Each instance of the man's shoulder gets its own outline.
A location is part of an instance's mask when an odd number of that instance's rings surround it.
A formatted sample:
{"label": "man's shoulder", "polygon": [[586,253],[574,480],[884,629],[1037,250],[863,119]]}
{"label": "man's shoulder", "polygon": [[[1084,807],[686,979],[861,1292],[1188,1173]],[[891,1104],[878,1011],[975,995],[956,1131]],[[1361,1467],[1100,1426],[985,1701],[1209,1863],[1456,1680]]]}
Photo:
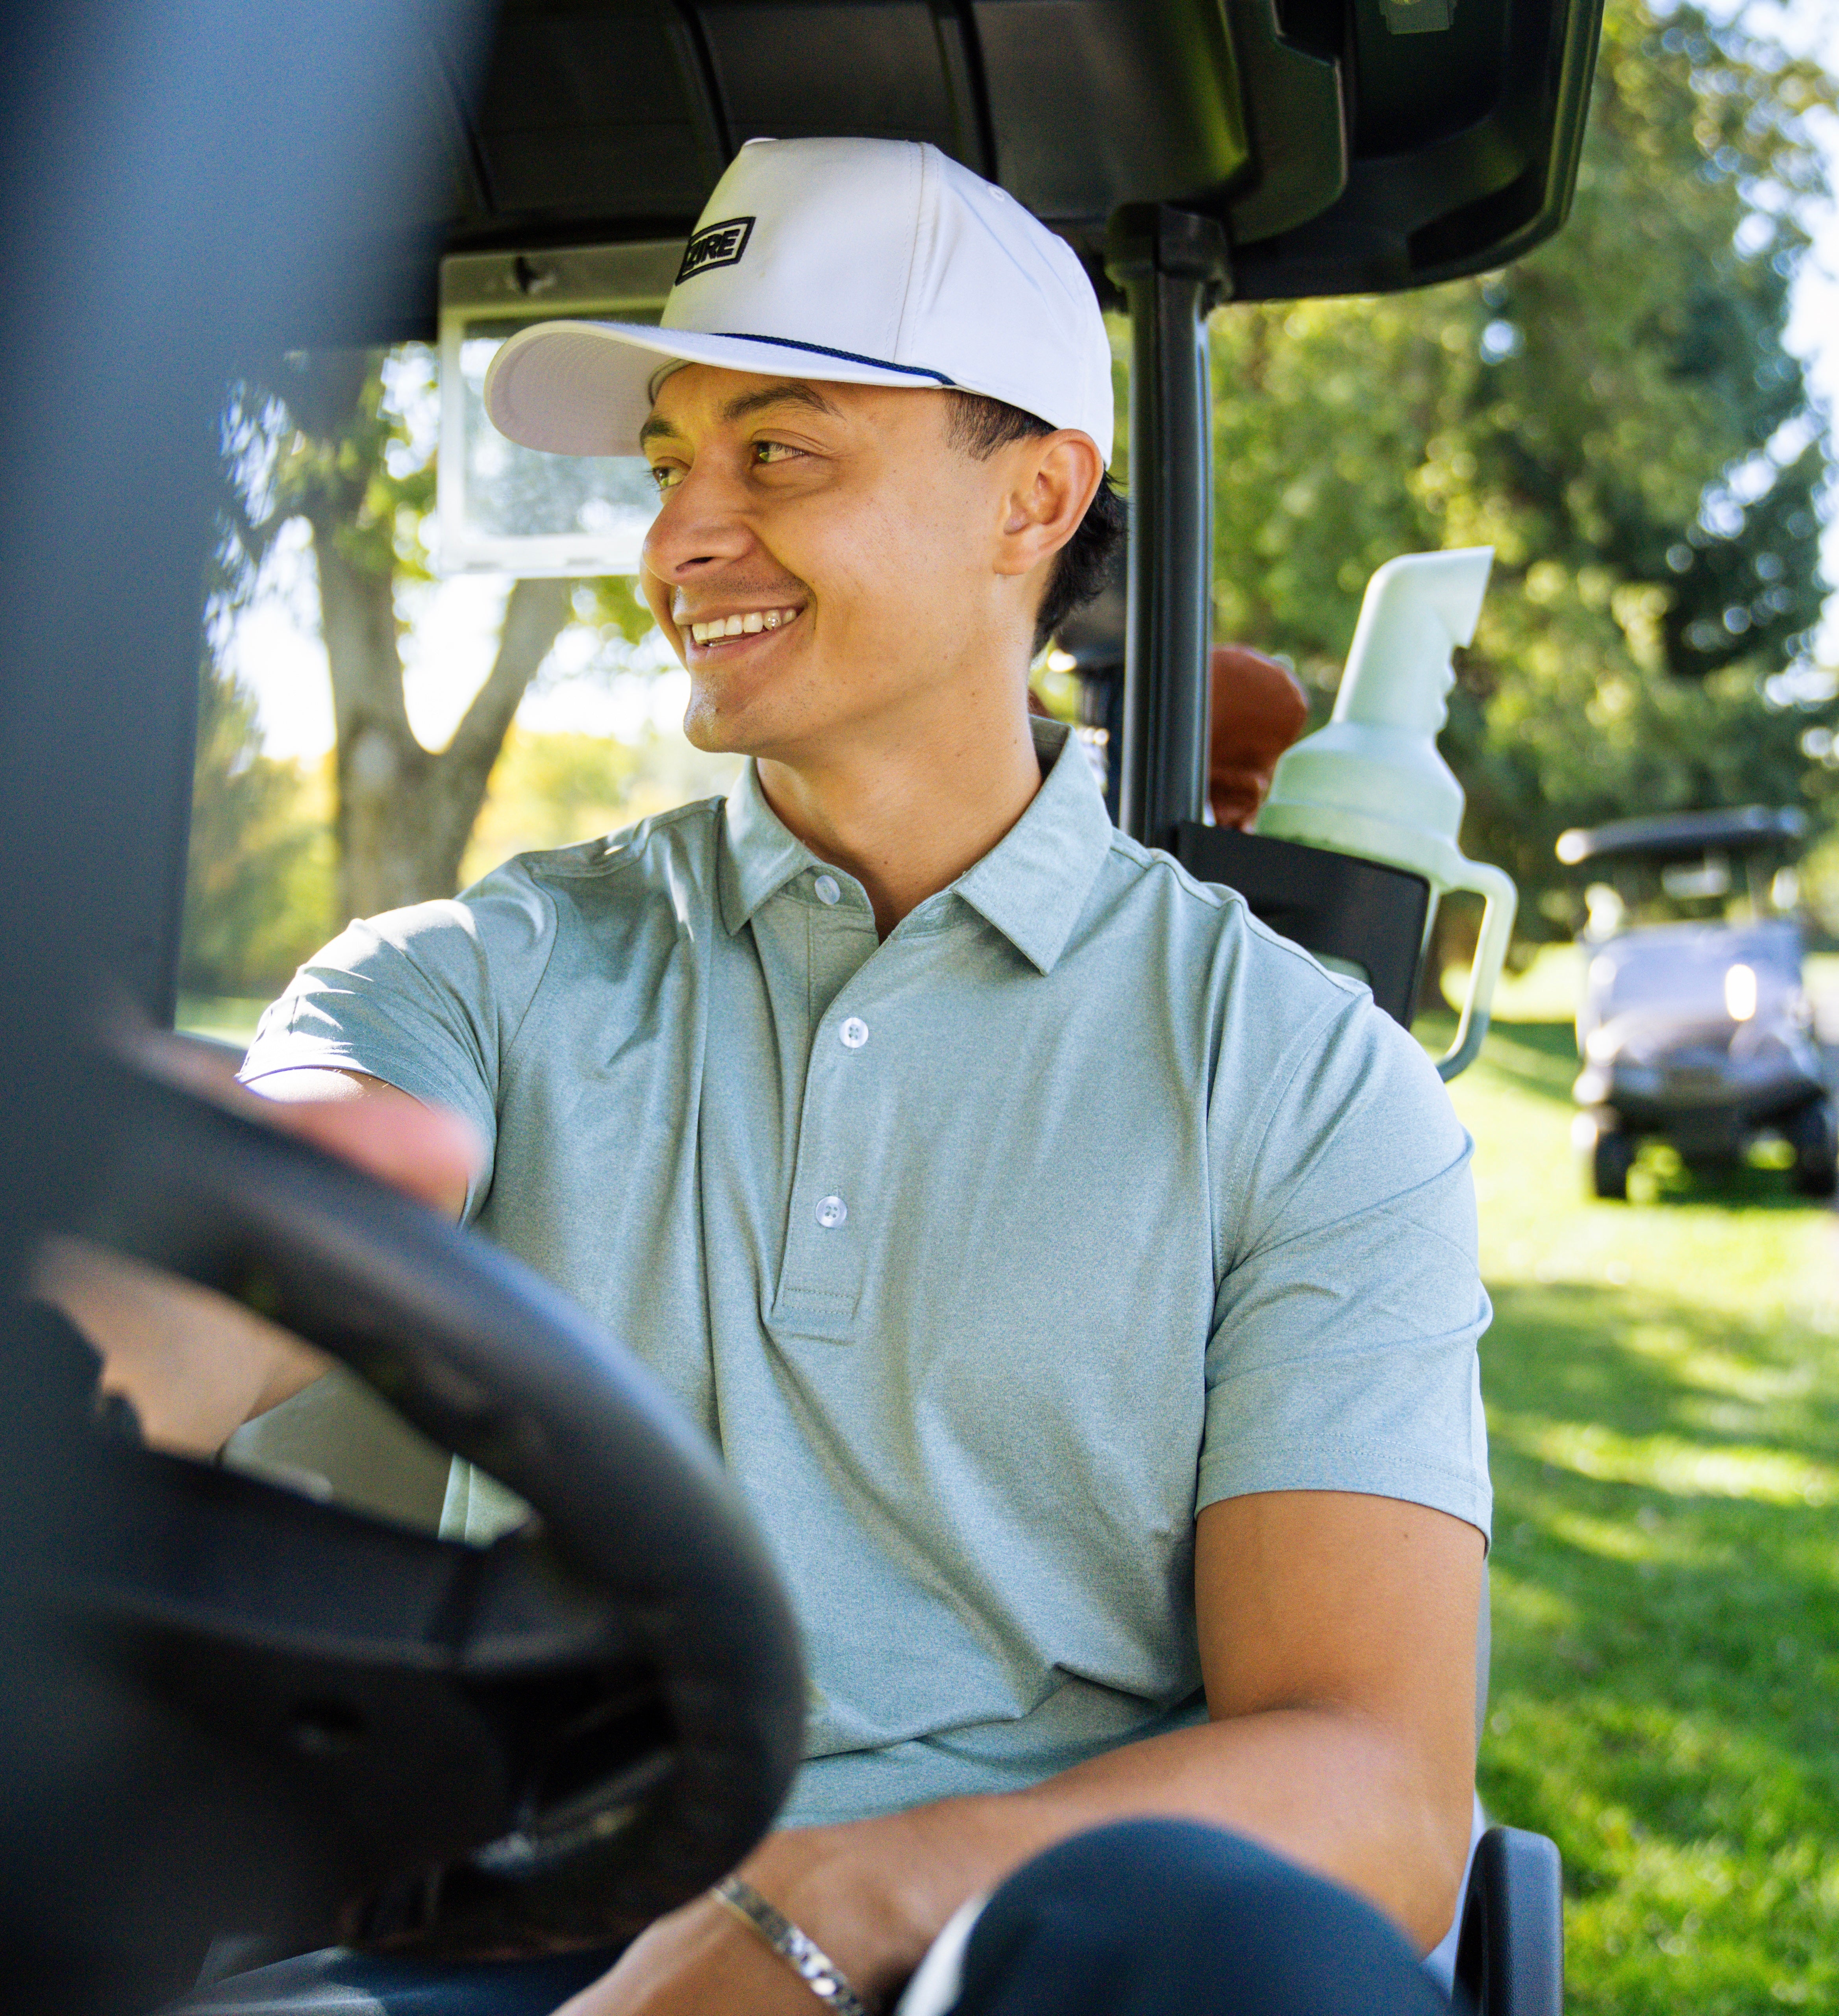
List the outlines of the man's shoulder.
{"label": "man's shoulder", "polygon": [[508,950],[551,938],[578,921],[596,928],[625,913],[641,913],[657,900],[681,897],[686,887],[711,887],[723,801],[718,797],[692,802],[647,816],[632,826],[558,848],[526,851],[510,857],[451,899],[416,905],[370,920],[398,942],[422,944],[447,936],[468,938],[489,949]]}
{"label": "man's shoulder", "polygon": [[1277,993],[1330,1015],[1368,1000],[1365,985],[1324,967],[1310,953],[1257,918],[1241,893],[1227,885],[1200,880],[1171,855],[1114,832],[1103,878],[1113,891],[1113,921],[1123,928],[1148,927],[1179,940],[1191,956],[1207,955],[1208,967],[1241,988]]}
{"label": "man's shoulder", "polygon": [[560,848],[526,851],[512,856],[453,897],[423,902],[354,921],[308,964],[312,967],[383,973],[407,967],[441,984],[496,991],[539,979],[561,942],[585,932],[600,940],[618,939],[621,918],[636,927],[662,901],[682,904],[687,891],[712,887],[722,799],[693,802],[647,817],[624,829]]}
{"label": "man's shoulder", "polygon": [[1427,1054],[1412,1034],[1374,1003],[1365,981],[1333,970],[1254,916],[1239,891],[1197,878],[1169,855],[1116,834],[1100,883],[1107,891],[1091,920],[1096,937],[1116,934],[1103,969],[1114,984],[1124,974],[1146,993],[1145,1010],[1168,1018],[1209,1085],[1210,1100],[1225,1100],[1236,1134],[1271,1125],[1303,1140],[1344,1131],[1355,1109],[1373,1114],[1378,1132],[1409,1127],[1454,1152],[1449,1103]]}
{"label": "man's shoulder", "polygon": [[466,904],[495,893],[498,888],[531,884],[572,888],[599,884],[624,895],[637,895],[646,883],[668,873],[668,864],[713,862],[725,799],[716,797],[696,801],[651,815],[624,828],[558,848],[524,851],[511,857],[455,899]]}

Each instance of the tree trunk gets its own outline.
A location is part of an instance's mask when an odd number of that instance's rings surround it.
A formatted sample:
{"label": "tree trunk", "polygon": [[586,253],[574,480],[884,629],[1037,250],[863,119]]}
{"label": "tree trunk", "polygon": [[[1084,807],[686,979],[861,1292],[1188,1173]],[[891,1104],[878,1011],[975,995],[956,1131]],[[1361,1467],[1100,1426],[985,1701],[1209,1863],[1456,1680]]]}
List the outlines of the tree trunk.
{"label": "tree trunk", "polygon": [[493,668],[444,751],[429,751],[415,737],[405,711],[392,578],[348,559],[338,539],[339,513],[317,502],[308,512],[318,571],[322,628],[331,674],[337,745],[336,827],[340,860],[339,898],[344,916],[359,917],[455,892],[464,852],[494,764],[524,693],[569,617],[570,584],[555,580],[520,581],[511,590]]}
{"label": "tree trunk", "polygon": [[318,570],[322,627],[330,671],[335,720],[339,899],[342,916],[362,916],[453,893],[491,771],[522,697],[569,616],[572,584],[551,580],[518,581],[508,599],[498,653],[491,673],[444,751],[429,751],[416,738],[407,716],[395,601],[394,523],[399,509],[425,509],[431,501],[428,472],[393,476],[388,464],[395,430],[383,409],[382,355],[373,351],[322,351],[290,364],[275,388],[299,430],[302,447],[287,477],[286,493],[257,533],[265,538],[288,516],[304,515],[311,529]]}

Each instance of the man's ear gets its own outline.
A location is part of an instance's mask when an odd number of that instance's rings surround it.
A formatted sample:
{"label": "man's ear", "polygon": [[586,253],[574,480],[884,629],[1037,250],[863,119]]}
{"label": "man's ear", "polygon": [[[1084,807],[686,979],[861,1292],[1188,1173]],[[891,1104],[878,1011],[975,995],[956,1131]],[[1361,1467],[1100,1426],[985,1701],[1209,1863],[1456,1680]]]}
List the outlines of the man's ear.
{"label": "man's ear", "polygon": [[1062,430],[1012,443],[1004,454],[1012,477],[1005,495],[995,570],[1000,574],[1024,576],[1048,560],[1073,538],[1101,483],[1105,469],[1096,443],[1082,431]]}

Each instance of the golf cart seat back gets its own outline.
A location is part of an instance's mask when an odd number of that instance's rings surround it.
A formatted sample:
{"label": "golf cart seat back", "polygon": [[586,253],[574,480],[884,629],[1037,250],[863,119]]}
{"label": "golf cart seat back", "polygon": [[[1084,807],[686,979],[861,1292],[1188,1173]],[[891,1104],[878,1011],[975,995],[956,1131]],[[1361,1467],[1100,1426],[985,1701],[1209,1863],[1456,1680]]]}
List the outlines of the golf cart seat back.
{"label": "golf cart seat back", "polygon": [[[1178,819],[1161,842],[1197,879],[1234,889],[1261,921],[1336,970],[1367,983],[1378,1006],[1408,1028],[1412,1022],[1430,913],[1430,884],[1425,878],[1401,868],[1188,815]],[[1120,767],[1109,755],[1123,744],[1128,607],[1125,570],[1120,566],[1094,600],[1063,625],[1056,642],[1081,682],[1081,714],[1105,738],[1107,802],[1114,819],[1120,815]],[[1263,734],[1261,773],[1248,781],[1234,774],[1243,812],[1255,813],[1279,756],[1306,727],[1306,717],[1269,724],[1265,675],[1243,664],[1258,654],[1215,646],[1208,654],[1207,774],[1216,817],[1221,765],[1233,762],[1236,710],[1244,708]]]}

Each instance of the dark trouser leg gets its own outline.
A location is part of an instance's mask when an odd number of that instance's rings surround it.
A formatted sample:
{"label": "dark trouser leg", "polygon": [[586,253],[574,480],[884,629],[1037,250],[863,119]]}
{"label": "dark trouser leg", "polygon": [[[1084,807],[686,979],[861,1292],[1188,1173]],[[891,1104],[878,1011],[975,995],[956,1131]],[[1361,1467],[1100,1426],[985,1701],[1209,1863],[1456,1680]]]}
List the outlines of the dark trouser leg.
{"label": "dark trouser leg", "polygon": [[1373,1908],[1347,1891],[1228,1832],[1185,1821],[1141,1820],[1108,1827],[1064,1842],[1026,1865],[995,1891],[969,1941],[955,2016],[1449,2016],[1449,2005],[1423,1972],[1405,1937]]}

